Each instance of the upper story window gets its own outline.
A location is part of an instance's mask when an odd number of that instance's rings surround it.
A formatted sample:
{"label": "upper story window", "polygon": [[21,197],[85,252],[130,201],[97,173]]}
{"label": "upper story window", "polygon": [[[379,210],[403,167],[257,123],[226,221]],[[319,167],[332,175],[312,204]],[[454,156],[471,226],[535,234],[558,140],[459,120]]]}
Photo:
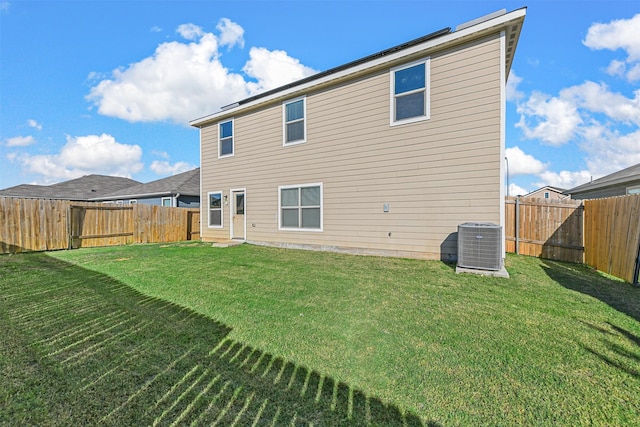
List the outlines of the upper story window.
{"label": "upper story window", "polygon": [[283,104],[284,137],[284,145],[288,145],[302,143],[306,142],[306,98],[303,97]]}
{"label": "upper story window", "polygon": [[549,199],[550,197],[550,193],[548,192],[544,192],[544,197],[545,199]]}
{"label": "upper story window", "polygon": [[421,61],[400,67],[391,70],[391,125],[407,123],[428,119],[430,114],[429,107],[429,72],[430,60],[426,59]]}
{"label": "upper story window", "polygon": [[233,156],[234,152],[233,134],[234,132],[234,123],[233,119],[223,122],[219,123],[219,130],[218,134],[219,136],[219,157]]}

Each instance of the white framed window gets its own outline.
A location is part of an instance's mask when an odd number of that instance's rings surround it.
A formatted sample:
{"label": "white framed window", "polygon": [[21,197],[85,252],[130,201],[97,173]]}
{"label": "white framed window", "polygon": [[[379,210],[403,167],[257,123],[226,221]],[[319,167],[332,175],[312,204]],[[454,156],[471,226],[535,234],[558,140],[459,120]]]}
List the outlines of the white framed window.
{"label": "white framed window", "polygon": [[640,185],[636,186],[628,187],[626,190],[627,195],[638,194],[640,194]]}
{"label": "white framed window", "polygon": [[430,72],[430,57],[422,60],[391,69],[390,79],[391,83],[390,92],[390,109],[391,113],[390,122],[391,126],[396,125],[415,122],[429,119],[430,115],[430,92],[429,88]]}
{"label": "white framed window", "polygon": [[318,231],[323,231],[323,183],[315,183],[312,184],[278,186],[279,212],[279,230],[285,230]]}
{"label": "white framed window", "polygon": [[133,199],[129,200],[129,203],[130,205],[137,204],[137,199]]}
{"label": "white framed window", "polygon": [[172,198],[170,197],[163,197],[161,200],[161,205],[164,207],[171,207],[172,205]]}
{"label": "white framed window", "polygon": [[223,215],[222,196],[222,192],[218,191],[214,192],[208,192],[208,228],[222,228],[223,224]]}
{"label": "white framed window", "polygon": [[218,123],[218,158],[234,156],[234,119]]}
{"label": "white framed window", "polygon": [[306,142],[306,97],[302,97],[283,103],[283,132],[284,138],[283,145],[292,145]]}

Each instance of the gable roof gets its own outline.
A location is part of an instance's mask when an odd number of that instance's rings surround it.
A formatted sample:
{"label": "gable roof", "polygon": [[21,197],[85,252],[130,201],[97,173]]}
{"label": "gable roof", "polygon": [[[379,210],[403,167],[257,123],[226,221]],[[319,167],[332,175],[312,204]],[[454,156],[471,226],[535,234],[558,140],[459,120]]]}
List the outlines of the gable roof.
{"label": "gable roof", "polygon": [[176,195],[177,194],[189,196],[199,196],[200,192],[200,167],[192,170],[143,184],[134,185],[99,197],[95,197],[91,200],[105,200],[130,199],[147,197]]}
{"label": "gable roof", "polygon": [[640,181],[640,163],[629,167],[584,184],[575,187],[564,192],[567,194],[573,194],[622,184],[638,181]]}
{"label": "gable roof", "polygon": [[370,72],[375,69],[389,66],[394,63],[416,55],[423,55],[426,50],[458,44],[469,38],[475,38],[495,32],[499,29],[505,32],[505,82],[508,77],[526,11],[525,7],[507,13],[504,9],[459,25],[452,33],[450,26],[441,30],[368,56],[288,84],[250,97],[229,105],[223,106],[219,112],[192,120],[189,124],[195,127],[200,127],[234,114],[240,110],[246,109],[282,98],[295,96],[313,87],[326,86]]}
{"label": "gable roof", "polygon": [[565,191],[565,189],[553,186],[546,186],[539,188],[528,193],[521,197],[526,197],[532,194],[545,190],[549,190],[561,194]]}
{"label": "gable roof", "polygon": [[0,190],[0,196],[9,197],[31,198],[54,199],[82,201],[86,201],[101,195],[116,191],[133,185],[140,184],[140,182],[127,178],[93,174],[47,186],[23,184]]}

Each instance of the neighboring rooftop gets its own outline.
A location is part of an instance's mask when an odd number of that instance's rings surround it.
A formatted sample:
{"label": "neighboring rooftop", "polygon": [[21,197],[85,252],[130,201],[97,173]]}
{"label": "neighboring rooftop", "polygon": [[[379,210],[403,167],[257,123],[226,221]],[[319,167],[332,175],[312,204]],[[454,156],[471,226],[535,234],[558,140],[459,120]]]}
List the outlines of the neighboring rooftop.
{"label": "neighboring rooftop", "polygon": [[93,198],[95,200],[110,200],[147,197],[179,194],[185,196],[199,196],[200,192],[200,167],[192,170],[143,184],[139,184]]}
{"label": "neighboring rooftop", "polygon": [[565,191],[565,194],[573,194],[591,191],[624,184],[636,183],[635,182],[640,180],[640,163],[613,173],[587,183],[575,187]]}
{"label": "neighboring rooftop", "polygon": [[140,182],[127,178],[93,174],[47,186],[43,185],[35,185],[23,184],[0,190],[0,197],[16,197],[23,198],[54,199],[80,201],[85,201],[129,187],[140,184]]}

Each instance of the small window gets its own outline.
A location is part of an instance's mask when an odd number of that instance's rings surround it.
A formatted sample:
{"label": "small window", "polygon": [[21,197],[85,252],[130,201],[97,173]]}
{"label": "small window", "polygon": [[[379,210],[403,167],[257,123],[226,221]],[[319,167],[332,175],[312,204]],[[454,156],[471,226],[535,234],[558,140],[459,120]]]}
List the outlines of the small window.
{"label": "small window", "polygon": [[209,205],[208,226],[214,228],[222,228],[222,217],[223,213],[222,204],[222,192],[209,192],[208,195]]}
{"label": "small window", "polygon": [[129,203],[130,205],[137,204],[137,200],[136,199],[132,199],[128,201],[130,202]]}
{"label": "small window", "polygon": [[171,207],[172,205],[172,201],[171,197],[163,197],[161,200],[161,205],[165,207]]}
{"label": "small window", "polygon": [[640,186],[634,186],[632,187],[628,187],[627,190],[627,195],[638,194],[640,194]]}
{"label": "small window", "polygon": [[233,156],[234,152],[233,134],[234,132],[234,120],[228,120],[230,121],[223,122],[219,124],[219,157]]}
{"label": "small window", "polygon": [[289,145],[303,143],[306,141],[306,109],[305,98],[301,98],[283,104],[284,126],[284,145]]}
{"label": "small window", "polygon": [[429,118],[429,93],[428,86],[430,61],[427,59],[420,62],[391,70],[391,125],[413,122]]}
{"label": "small window", "polygon": [[288,186],[283,186],[279,187],[279,221],[280,229],[303,230],[322,231],[322,184],[306,184],[308,185]]}
{"label": "small window", "polygon": [[545,199],[549,199],[550,197],[550,193],[548,192],[544,192],[544,197]]}

